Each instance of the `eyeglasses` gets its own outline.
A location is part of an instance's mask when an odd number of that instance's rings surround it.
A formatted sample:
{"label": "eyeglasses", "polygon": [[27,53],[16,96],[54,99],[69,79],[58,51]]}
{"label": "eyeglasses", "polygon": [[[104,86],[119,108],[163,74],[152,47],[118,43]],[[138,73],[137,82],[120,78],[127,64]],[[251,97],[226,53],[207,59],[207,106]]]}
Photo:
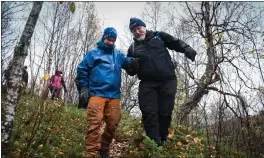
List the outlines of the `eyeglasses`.
{"label": "eyeglasses", "polygon": [[142,31],[143,26],[138,26],[134,28],[134,30],[133,28],[131,32],[133,33],[137,33],[138,31]]}

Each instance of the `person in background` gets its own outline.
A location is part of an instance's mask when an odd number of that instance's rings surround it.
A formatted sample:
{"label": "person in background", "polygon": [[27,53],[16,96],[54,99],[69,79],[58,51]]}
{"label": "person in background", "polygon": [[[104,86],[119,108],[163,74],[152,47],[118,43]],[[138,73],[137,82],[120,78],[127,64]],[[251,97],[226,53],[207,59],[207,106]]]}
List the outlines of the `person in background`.
{"label": "person in background", "polygon": [[22,80],[24,87],[27,87],[28,83],[28,77],[27,66],[24,66],[23,69]]}
{"label": "person in background", "polygon": [[26,94],[26,90],[28,83],[28,77],[27,66],[23,66],[22,71],[23,71],[22,75],[21,86],[19,92],[19,93],[24,94]]}
{"label": "person in background", "polygon": [[55,98],[59,99],[60,95],[60,93],[63,85],[65,93],[67,93],[67,91],[63,76],[61,76],[62,72],[62,71],[59,67],[58,71],[57,69],[54,76],[53,74],[48,83],[48,84],[51,94],[51,99],[54,100]]}

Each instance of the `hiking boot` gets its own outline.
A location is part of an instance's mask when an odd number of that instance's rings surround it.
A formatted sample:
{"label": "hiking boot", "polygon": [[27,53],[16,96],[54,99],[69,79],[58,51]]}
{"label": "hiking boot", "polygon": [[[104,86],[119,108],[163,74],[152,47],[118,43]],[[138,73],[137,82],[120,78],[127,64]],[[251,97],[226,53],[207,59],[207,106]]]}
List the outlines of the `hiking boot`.
{"label": "hiking boot", "polygon": [[97,152],[90,152],[86,154],[86,158],[98,158],[99,157],[99,153]]}
{"label": "hiking boot", "polygon": [[100,158],[112,158],[109,156],[109,152],[107,151],[100,150]]}

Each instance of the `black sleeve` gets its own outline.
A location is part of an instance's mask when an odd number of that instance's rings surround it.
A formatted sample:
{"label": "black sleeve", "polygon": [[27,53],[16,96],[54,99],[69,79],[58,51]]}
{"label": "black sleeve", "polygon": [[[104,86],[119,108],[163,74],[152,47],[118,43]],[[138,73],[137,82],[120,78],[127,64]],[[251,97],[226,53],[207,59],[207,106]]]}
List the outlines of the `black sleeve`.
{"label": "black sleeve", "polygon": [[133,48],[132,49],[133,45],[132,43],[129,47],[127,53],[128,51],[127,56],[130,57],[134,57],[132,56],[133,54],[132,50]]}
{"label": "black sleeve", "polygon": [[78,75],[77,75],[74,81],[75,81],[75,85],[76,85],[78,91],[82,90],[81,89],[78,77]]}
{"label": "black sleeve", "polygon": [[28,73],[29,72],[25,71],[25,80],[24,80],[27,85],[28,82]]}
{"label": "black sleeve", "polygon": [[167,48],[171,49],[169,50],[174,50],[178,52],[185,53],[186,50],[185,49],[190,47],[189,45],[182,41],[167,33],[163,32],[158,32],[161,38],[165,44]]}
{"label": "black sleeve", "polygon": [[[138,69],[133,68],[134,66],[130,67],[129,67],[125,69],[127,73],[131,76],[133,76],[137,73]],[[130,46],[127,52],[128,52],[127,55],[129,57],[133,57],[133,50],[132,46],[133,48],[133,44],[131,45]],[[133,62],[133,59],[132,60]]]}
{"label": "black sleeve", "polygon": [[193,62],[195,59],[196,54],[197,54],[195,50],[188,45],[188,44],[183,41],[176,38],[167,33],[163,32],[158,32],[161,38],[165,44],[167,48],[171,49],[169,50],[174,50],[178,52],[184,53],[186,57],[192,60]]}
{"label": "black sleeve", "polygon": [[23,82],[27,83],[28,81],[28,75],[27,71],[23,70],[22,79]]}

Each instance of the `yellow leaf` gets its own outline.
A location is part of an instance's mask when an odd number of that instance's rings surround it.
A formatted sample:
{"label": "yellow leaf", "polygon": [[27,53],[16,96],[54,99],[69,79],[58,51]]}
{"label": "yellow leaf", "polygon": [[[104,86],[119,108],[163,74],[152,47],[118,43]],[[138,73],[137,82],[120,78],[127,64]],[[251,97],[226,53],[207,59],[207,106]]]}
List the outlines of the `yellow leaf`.
{"label": "yellow leaf", "polygon": [[203,46],[204,49],[207,49],[207,45],[205,43]]}
{"label": "yellow leaf", "polygon": [[222,40],[224,33],[225,32],[221,32],[220,35],[220,40]]}
{"label": "yellow leaf", "polygon": [[201,141],[197,136],[195,139],[194,137],[194,142],[197,143]]}
{"label": "yellow leaf", "polygon": [[41,144],[40,143],[39,148],[43,148],[43,144]]}
{"label": "yellow leaf", "polygon": [[178,146],[182,146],[182,144],[179,140],[177,143]]}
{"label": "yellow leaf", "polygon": [[58,153],[59,155],[63,155],[64,153],[60,151]]}
{"label": "yellow leaf", "polygon": [[44,76],[44,79],[47,80],[49,79],[49,74],[47,72]]}
{"label": "yellow leaf", "polygon": [[170,131],[168,137],[168,138],[172,138],[174,134],[174,131]]}

